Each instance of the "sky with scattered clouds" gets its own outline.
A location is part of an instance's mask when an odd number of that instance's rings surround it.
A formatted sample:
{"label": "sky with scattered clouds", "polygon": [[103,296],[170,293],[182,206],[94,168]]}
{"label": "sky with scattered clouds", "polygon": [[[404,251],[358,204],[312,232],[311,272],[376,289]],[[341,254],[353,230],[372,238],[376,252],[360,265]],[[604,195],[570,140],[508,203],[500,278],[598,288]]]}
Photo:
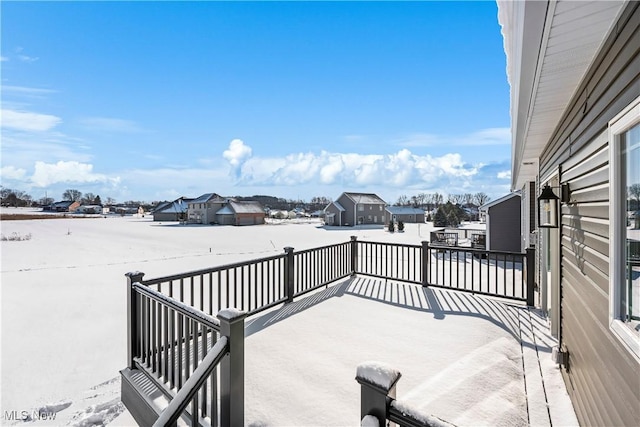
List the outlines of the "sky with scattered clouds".
{"label": "sky with scattered clouds", "polygon": [[494,199],[510,191],[510,141],[509,92],[504,51],[495,2],[201,2],[3,2],[1,13],[1,186],[27,192],[37,200],[47,195],[58,200],[67,188],[121,200],[159,201],[212,192],[229,196],[263,194],[306,201],[317,195],[335,199],[344,191],[375,192],[392,204],[401,195],[436,192],[449,194],[485,192]]}

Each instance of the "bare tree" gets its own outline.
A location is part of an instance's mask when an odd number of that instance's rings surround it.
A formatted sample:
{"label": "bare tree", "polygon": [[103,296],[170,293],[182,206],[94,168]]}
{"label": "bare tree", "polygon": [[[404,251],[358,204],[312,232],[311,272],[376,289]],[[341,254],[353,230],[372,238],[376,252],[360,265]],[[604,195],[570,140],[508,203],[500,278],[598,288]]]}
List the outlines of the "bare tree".
{"label": "bare tree", "polygon": [[465,193],[463,196],[465,205],[466,206],[468,207],[473,204],[474,198],[473,194],[469,193]]}
{"label": "bare tree", "polygon": [[440,194],[436,192],[436,193],[433,194],[433,199],[432,199],[435,206],[435,208],[437,208],[442,204],[444,199],[442,194]]}
{"label": "bare tree", "polygon": [[490,197],[486,194],[482,192],[478,192],[480,193],[476,193],[474,196],[475,201],[478,206],[482,206],[483,205],[490,200]]}
{"label": "bare tree", "polygon": [[78,190],[74,189],[67,189],[62,195],[63,200],[68,201],[80,201],[82,197],[82,193]]}
{"label": "bare tree", "polygon": [[396,204],[396,205],[401,206],[405,206],[409,204],[409,200],[407,196],[403,194],[399,196],[397,201]]}

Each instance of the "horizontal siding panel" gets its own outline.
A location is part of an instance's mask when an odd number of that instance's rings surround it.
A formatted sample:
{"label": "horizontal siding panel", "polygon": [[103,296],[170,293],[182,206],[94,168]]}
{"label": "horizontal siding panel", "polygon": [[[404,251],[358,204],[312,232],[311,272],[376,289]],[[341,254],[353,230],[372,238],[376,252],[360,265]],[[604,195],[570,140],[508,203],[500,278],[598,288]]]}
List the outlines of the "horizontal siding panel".
{"label": "horizontal siding panel", "polygon": [[568,182],[570,187],[570,191],[577,191],[591,187],[606,184],[608,189],[609,173],[609,169],[608,165],[606,165],[601,167],[579,177],[572,180],[565,181],[565,177],[563,174],[563,182]]}
{"label": "horizontal siding panel", "polygon": [[593,186],[585,189],[575,190],[571,190],[571,201],[575,203],[590,202],[594,202],[609,201],[609,187],[608,182],[606,184],[602,184],[597,186]]}
{"label": "horizontal siding panel", "polygon": [[[607,297],[609,290],[609,286],[608,275],[591,262],[592,258],[588,254],[578,253],[571,248],[564,245],[565,241],[563,237],[563,245],[562,249],[563,253],[563,272],[565,268],[570,271],[575,277],[583,280],[587,280],[595,285],[597,290],[603,297]],[[606,305],[608,311],[608,302]]]}
{"label": "horizontal siding panel", "polygon": [[609,219],[609,202],[596,202],[594,203],[568,204],[563,204],[561,208],[562,220],[562,224],[571,224],[577,222],[581,222],[582,217],[588,217],[607,220]]}
{"label": "horizontal siding panel", "polygon": [[574,240],[569,236],[563,236],[562,239],[563,247],[570,251],[573,258],[572,260],[569,256],[571,262],[575,262],[579,264],[589,265],[597,269],[604,274],[607,275],[609,271],[608,255],[603,255],[593,248],[592,248]]}
{"label": "horizontal siding panel", "polygon": [[609,239],[607,238],[583,231],[580,226],[579,220],[574,223],[570,221],[565,222],[563,216],[563,226],[562,230],[563,237],[569,240],[567,246],[573,248],[587,246],[598,252],[603,257],[608,261],[609,245]]}
{"label": "horizontal siding panel", "polygon": [[581,228],[585,231],[599,236],[608,238],[609,234],[609,223],[608,219],[606,220],[594,218],[584,217],[580,219]]}
{"label": "horizontal siding panel", "polygon": [[[563,164],[562,181],[568,181],[577,177],[585,174],[593,170],[608,164],[609,159],[608,142],[608,132],[603,132],[589,145],[589,149],[580,150],[580,155],[573,155],[568,161]],[[592,154],[592,150],[596,151]]]}
{"label": "horizontal siding panel", "polygon": [[[610,364],[605,359],[613,347],[619,349],[620,344],[609,330],[608,325],[600,322],[589,309],[588,302],[583,298],[585,294],[581,288],[572,286],[564,280],[564,297],[567,301],[564,313],[566,318],[567,326],[571,326],[574,332],[571,337],[566,337],[565,343],[570,355],[570,375],[574,375],[574,381],[580,381],[583,385],[582,389],[590,391],[590,406],[606,414],[605,419],[610,420],[606,425],[638,425],[632,422],[636,419],[640,402],[638,398],[638,376],[637,367],[626,364]],[[580,378],[577,374],[582,373],[587,374]]]}

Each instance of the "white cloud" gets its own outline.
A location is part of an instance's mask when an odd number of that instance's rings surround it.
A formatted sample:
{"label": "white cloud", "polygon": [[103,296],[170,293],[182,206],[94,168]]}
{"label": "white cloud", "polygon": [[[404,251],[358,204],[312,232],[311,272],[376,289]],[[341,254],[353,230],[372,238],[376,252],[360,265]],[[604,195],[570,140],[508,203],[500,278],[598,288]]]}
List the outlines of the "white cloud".
{"label": "white cloud", "polygon": [[62,122],[60,118],[52,115],[23,111],[19,111],[7,109],[1,109],[1,120],[2,128],[9,128],[29,132],[36,131],[40,132],[50,130]]}
{"label": "white cloud", "polygon": [[106,132],[118,132],[131,133],[140,132],[143,130],[133,121],[124,119],[101,117],[90,117],[79,120],[81,125],[92,130],[96,130]]}
{"label": "white cloud", "polygon": [[243,141],[239,139],[233,139],[229,145],[228,149],[223,152],[223,157],[235,168],[242,164],[247,158],[251,157],[252,153],[252,150],[249,146],[245,145]]}
{"label": "white cloud", "polygon": [[21,168],[17,168],[13,166],[5,166],[0,169],[0,176],[3,180],[7,179],[14,180],[20,180],[24,178],[26,174],[26,170]]}
{"label": "white cloud", "polygon": [[0,56],[0,62],[4,62],[9,61],[9,58],[4,56]]}
{"label": "white cloud", "polygon": [[507,170],[508,171],[502,171],[497,174],[497,178],[500,179],[511,179],[511,171]]}
{"label": "white cloud", "polygon": [[245,186],[293,186],[307,184],[340,184],[344,186],[380,186],[396,188],[415,186],[430,186],[437,183],[445,185],[450,181],[462,186],[469,182],[478,172],[482,165],[469,165],[464,162],[460,154],[452,153],[437,157],[426,155],[416,155],[406,148],[389,155],[345,153],[331,153],[324,151],[318,153],[297,153],[288,155],[282,158],[269,158],[251,157],[251,148],[240,141],[236,140],[223,155],[233,168],[233,172],[238,184]]}
{"label": "white cloud", "polygon": [[94,173],[92,164],[82,163],[74,161],[60,161],[56,163],[46,163],[38,160],[35,164],[35,169],[31,179],[33,185],[40,187],[46,187],[58,183],[117,183],[121,179],[108,177],[107,175]]}
{"label": "white cloud", "polygon": [[34,62],[40,59],[38,58],[40,57],[33,57],[26,55],[18,55],[18,59],[24,62]]}
{"label": "white cloud", "polygon": [[50,94],[58,92],[56,90],[40,88],[35,88],[20,86],[2,85],[2,92],[6,94],[11,94],[32,97],[43,97]]}

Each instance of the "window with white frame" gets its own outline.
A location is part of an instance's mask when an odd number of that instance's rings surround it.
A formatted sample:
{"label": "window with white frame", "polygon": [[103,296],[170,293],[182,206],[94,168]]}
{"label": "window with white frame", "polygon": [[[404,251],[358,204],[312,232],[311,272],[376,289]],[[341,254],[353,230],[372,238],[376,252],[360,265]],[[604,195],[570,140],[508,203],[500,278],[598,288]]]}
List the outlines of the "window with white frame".
{"label": "window with white frame", "polygon": [[610,308],[609,313],[611,329],[629,348],[640,359],[640,99],[639,97],[609,123],[610,181]]}

